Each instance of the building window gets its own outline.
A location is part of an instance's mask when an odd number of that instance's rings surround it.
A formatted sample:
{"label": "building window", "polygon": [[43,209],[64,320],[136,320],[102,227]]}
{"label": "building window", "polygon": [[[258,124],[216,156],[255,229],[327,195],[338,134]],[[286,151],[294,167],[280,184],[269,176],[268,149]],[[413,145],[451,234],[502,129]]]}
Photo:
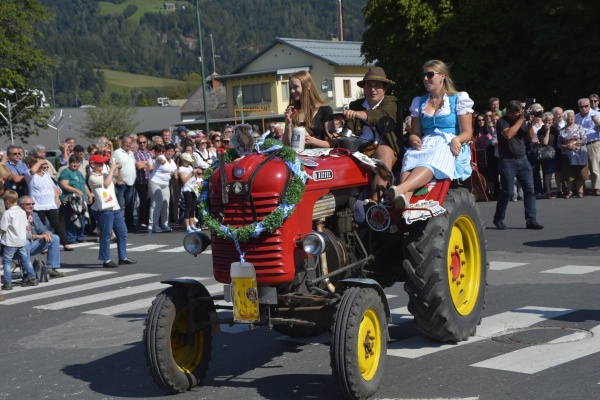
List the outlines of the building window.
{"label": "building window", "polygon": [[346,80],[346,78],[343,82],[344,98],[351,98],[351,87],[350,80]]}
{"label": "building window", "polygon": [[244,104],[249,104],[265,102],[271,102],[271,92],[269,83],[262,83],[264,84],[244,85],[242,86],[243,100]]}
{"label": "building window", "polygon": [[286,102],[289,101],[289,82],[282,82],[281,85],[281,87],[282,101]]}

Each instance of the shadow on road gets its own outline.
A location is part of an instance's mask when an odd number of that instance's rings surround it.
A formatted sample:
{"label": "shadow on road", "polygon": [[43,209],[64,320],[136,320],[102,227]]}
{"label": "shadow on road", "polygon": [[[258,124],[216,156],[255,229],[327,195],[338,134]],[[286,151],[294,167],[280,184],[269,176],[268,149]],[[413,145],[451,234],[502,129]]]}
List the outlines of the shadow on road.
{"label": "shadow on road", "polygon": [[525,246],[543,248],[564,248],[588,250],[596,248],[600,249],[600,234],[587,234],[581,235],[568,236],[561,238],[536,241],[524,242],[523,245]]}

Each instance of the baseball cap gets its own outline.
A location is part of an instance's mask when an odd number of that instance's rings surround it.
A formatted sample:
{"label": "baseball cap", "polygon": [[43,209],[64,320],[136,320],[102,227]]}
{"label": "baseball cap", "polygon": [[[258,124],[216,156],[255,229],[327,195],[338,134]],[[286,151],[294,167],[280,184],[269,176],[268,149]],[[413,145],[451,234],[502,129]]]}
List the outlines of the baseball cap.
{"label": "baseball cap", "polygon": [[181,159],[191,163],[195,168],[196,164],[194,157],[190,154],[188,153],[184,153],[181,155]]}
{"label": "baseball cap", "polygon": [[89,160],[89,163],[93,163],[102,164],[106,163],[110,160],[98,154],[95,154],[91,156]]}
{"label": "baseball cap", "polygon": [[186,133],[190,131],[184,126],[179,126],[177,129],[177,133],[186,132]]}

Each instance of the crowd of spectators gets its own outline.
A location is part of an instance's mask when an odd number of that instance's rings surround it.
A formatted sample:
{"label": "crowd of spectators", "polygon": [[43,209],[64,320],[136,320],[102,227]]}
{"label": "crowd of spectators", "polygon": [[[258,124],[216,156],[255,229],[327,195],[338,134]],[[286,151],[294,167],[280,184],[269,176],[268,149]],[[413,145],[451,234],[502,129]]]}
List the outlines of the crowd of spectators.
{"label": "crowd of spectators", "polygon": [[[190,233],[205,228],[197,212],[197,197],[203,171],[213,164],[219,152],[224,152],[228,148],[233,129],[227,125],[222,133],[213,130],[207,135],[179,126],[174,133],[164,128],[159,135],[149,137],[134,134],[112,140],[102,137],[86,148],[76,143],[76,139],[68,138],[61,146],[60,153],[53,162],[46,157],[46,147],[37,144],[28,151],[21,146],[9,146],[5,152],[0,152],[0,195],[5,196],[0,208],[0,217],[10,208],[6,221],[0,228],[0,238],[3,242],[4,267],[3,290],[12,290],[12,271],[16,269],[12,262],[15,257],[22,272],[22,285],[38,285],[33,273],[31,256],[43,253],[47,254],[47,266],[51,278],[65,276],[60,270],[60,246],[65,251],[75,251],[73,243],[83,243],[91,235],[100,243],[99,259],[105,269],[136,263],[127,257],[126,246],[127,234],[141,229],[150,233],[171,232],[171,223],[178,223]],[[110,241],[117,241],[118,260],[112,261],[110,254]],[[110,194],[114,191],[114,204],[108,199],[100,199],[102,192]],[[18,224],[14,218],[22,218]]]}
{"label": "crowd of spectators", "polygon": [[[588,193],[600,197],[600,115],[598,95],[593,94],[586,98],[578,99],[576,110],[556,106],[547,111],[538,103],[531,104],[529,110],[533,116],[528,128],[533,131],[533,140],[525,142],[527,155],[533,171],[533,180],[536,199],[583,198],[586,194],[584,184],[587,179],[591,179],[591,186]],[[487,109],[481,113],[474,113],[474,139],[480,156],[485,154],[485,159],[480,170],[487,182],[488,197],[496,200],[501,190],[498,167],[499,159],[497,121],[503,115],[498,98],[491,98]],[[554,158],[540,160],[536,159],[536,149],[541,146],[548,146],[554,148]],[[522,189],[516,183],[511,201],[523,200]],[[555,187],[551,186],[554,177]]]}

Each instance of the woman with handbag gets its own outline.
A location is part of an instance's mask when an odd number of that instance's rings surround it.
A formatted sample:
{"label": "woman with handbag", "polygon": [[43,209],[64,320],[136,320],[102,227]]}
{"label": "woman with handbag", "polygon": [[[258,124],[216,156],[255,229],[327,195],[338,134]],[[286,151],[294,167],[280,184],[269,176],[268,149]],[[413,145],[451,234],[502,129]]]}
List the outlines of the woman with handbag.
{"label": "woman with handbag", "polygon": [[[100,155],[96,154],[91,157],[89,161],[92,171],[88,179],[88,184],[93,193],[94,199],[91,209],[95,216],[100,228],[100,239],[99,260],[103,261],[103,268],[114,268],[124,264],[134,264],[137,262],[128,258],[126,246],[127,242],[127,229],[117,199],[113,179],[115,175],[120,174],[120,164],[116,162],[111,163],[107,173],[103,172],[106,159]],[[118,254],[118,264],[111,260],[110,251],[110,243],[112,230],[116,233]]]}
{"label": "woman with handbag", "polygon": [[554,173],[557,186],[558,197],[562,197],[562,192],[561,188],[562,184],[561,151],[558,142],[560,133],[557,127],[553,125],[553,114],[550,112],[545,112],[541,117],[543,124],[537,133],[538,139],[540,143],[538,147],[534,150],[538,156],[538,160],[541,162],[543,174],[543,180],[546,191],[546,195],[548,199],[554,199],[557,197],[552,194],[551,188],[552,176]]}
{"label": "woman with handbag", "polygon": [[584,182],[588,177],[586,137],[585,131],[581,125],[575,124],[575,114],[573,110],[565,110],[564,115],[566,125],[561,129],[559,139],[559,145],[561,149],[563,178],[567,186],[567,192],[564,197],[566,199],[573,197],[573,182],[575,182],[577,194],[577,198],[584,198]]}
{"label": "woman with handbag", "polygon": [[[79,156],[75,155],[71,155],[68,161],[68,168],[62,170],[58,178],[59,184],[63,191],[61,195],[62,208],[64,212],[67,240],[70,244],[75,242],[82,243],[85,241],[85,218],[82,213],[76,213],[71,206],[70,199],[75,195],[84,201],[80,205],[91,204],[92,197],[86,184],[85,179],[82,173],[79,169],[81,165],[81,160]],[[83,206],[81,212],[85,211]],[[78,219],[80,223],[75,223]]]}

